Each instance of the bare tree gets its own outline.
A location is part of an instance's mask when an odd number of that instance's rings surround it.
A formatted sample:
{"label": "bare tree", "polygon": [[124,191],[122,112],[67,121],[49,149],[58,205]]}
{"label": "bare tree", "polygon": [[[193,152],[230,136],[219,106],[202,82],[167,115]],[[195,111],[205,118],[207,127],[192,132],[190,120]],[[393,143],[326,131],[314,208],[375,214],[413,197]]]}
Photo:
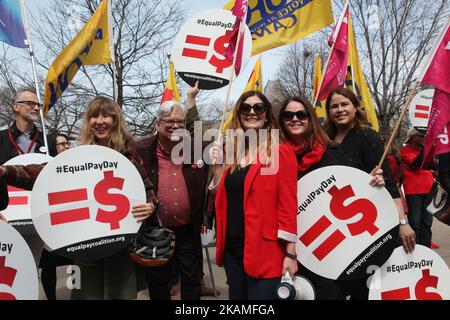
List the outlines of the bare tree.
{"label": "bare tree", "polygon": [[[375,105],[377,109],[381,133],[385,134],[390,132],[401,111],[401,107],[405,101],[408,93],[419,74],[422,62],[430,52],[445,19],[450,13],[449,0],[426,1],[410,0],[352,0],[350,12],[355,33],[357,47],[361,64]],[[285,61],[281,66],[278,72],[278,77],[289,95],[298,94],[303,94],[307,97],[311,97],[312,78],[311,73],[311,61],[309,52],[318,53],[329,50],[324,44],[326,40],[325,32],[321,31],[313,36],[317,43],[316,48],[303,40],[289,47],[285,56]],[[334,4],[335,12],[341,13],[344,0],[336,0]],[[326,62],[326,56],[321,60]]]}
{"label": "bare tree", "polygon": [[288,97],[299,95],[306,97],[313,101],[314,68],[316,54],[320,54],[323,61],[324,55],[324,50],[321,48],[326,45],[320,43],[320,39],[315,40],[317,41],[309,40],[295,43],[287,47],[285,54],[285,58],[281,64],[276,74],[276,78],[280,81],[281,89],[278,93],[280,101]]}
{"label": "bare tree", "polygon": [[366,73],[366,78],[378,111],[381,132],[389,132],[393,122],[397,120],[403,104],[412,85],[417,78],[423,61],[433,46],[443,22],[450,12],[448,0],[427,1],[409,0],[405,1],[379,0],[352,0],[351,4],[353,20],[361,62],[365,64],[363,67]]}
{"label": "bare tree", "polygon": [[[174,38],[183,22],[186,10],[185,6],[182,2],[174,0],[161,1],[157,0],[112,0],[112,22],[114,38],[115,80],[117,91],[117,100],[123,110],[130,128],[135,135],[143,135],[153,130],[156,109],[159,104],[167,76],[168,66],[166,55]],[[47,71],[53,61],[70,42],[99,6],[101,0],[67,0],[63,1],[53,0],[47,7],[40,9],[39,15],[31,16],[32,34],[39,67],[40,83],[44,84]],[[48,124],[50,130],[62,130],[71,134],[78,130],[82,114],[88,101],[94,96],[100,94],[113,97],[113,69],[111,65],[100,65],[98,66],[82,66],[72,82],[49,113]],[[24,49],[23,57],[10,58],[3,48],[4,56],[0,55],[0,84],[13,90],[24,83],[33,84],[32,73],[22,73],[20,65],[30,64]]]}

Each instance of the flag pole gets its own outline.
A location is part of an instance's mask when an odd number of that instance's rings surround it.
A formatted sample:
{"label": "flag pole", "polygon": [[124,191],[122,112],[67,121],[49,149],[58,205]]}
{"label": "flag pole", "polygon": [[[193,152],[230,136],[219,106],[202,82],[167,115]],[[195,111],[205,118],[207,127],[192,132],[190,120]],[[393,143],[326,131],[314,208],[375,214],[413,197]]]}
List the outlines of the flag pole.
{"label": "flag pole", "polygon": [[[39,85],[36,68],[35,57],[32,44],[31,35],[29,27],[28,18],[26,11],[24,0],[20,0],[20,4],[23,18],[25,31],[27,38],[29,51],[33,72],[35,84],[35,88],[37,97],[40,104],[42,103],[40,92]],[[48,145],[47,136],[44,117],[42,107],[39,110],[40,119],[41,119],[43,137],[46,150],[46,155],[49,155],[49,149]]]}
{"label": "flag pole", "polygon": [[222,139],[222,132],[224,124],[226,111],[229,101],[230,93],[235,71],[235,67],[237,56],[237,51],[239,47],[241,37],[241,33],[242,27],[244,23],[241,23],[239,27],[238,34],[237,43],[236,41],[236,46],[234,49],[233,63],[232,63],[228,86],[225,100],[224,105],[222,112],[221,122],[220,124],[218,141],[220,142]]}
{"label": "flag pole", "polygon": [[420,82],[416,81],[413,86],[410,92],[404,105],[403,104],[403,109],[397,122],[393,130],[386,146],[383,154],[382,157],[377,166],[380,169],[386,157],[388,152],[390,149],[394,139],[397,134],[398,131],[402,121],[415,94],[419,83]]}

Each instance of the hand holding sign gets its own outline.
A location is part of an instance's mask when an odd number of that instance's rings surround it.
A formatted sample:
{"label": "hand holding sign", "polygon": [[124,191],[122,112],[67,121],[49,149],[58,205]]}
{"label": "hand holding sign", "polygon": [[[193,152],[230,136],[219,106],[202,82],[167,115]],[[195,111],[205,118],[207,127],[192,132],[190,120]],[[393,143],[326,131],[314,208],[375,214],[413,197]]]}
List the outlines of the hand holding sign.
{"label": "hand holding sign", "polygon": [[[145,188],[141,176],[133,164],[121,154],[109,148],[98,146],[80,146],[66,151],[62,153],[44,168],[35,183],[32,195],[32,216],[38,233],[48,246],[57,253],[72,259],[78,259],[84,261],[94,261],[110,256],[123,248],[139,229],[141,221],[149,216],[154,208],[151,204],[146,204]],[[58,181],[58,184],[49,184],[48,181]],[[89,159],[88,162],[79,159]]]}

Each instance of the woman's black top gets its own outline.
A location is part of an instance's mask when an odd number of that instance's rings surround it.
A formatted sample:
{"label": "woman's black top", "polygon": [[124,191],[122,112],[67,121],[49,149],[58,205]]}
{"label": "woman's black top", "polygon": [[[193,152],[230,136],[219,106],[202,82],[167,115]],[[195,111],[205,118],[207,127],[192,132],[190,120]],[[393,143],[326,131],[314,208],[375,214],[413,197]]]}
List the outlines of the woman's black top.
{"label": "woman's black top", "polygon": [[[357,168],[369,173],[377,166],[384,152],[384,146],[377,132],[369,128],[356,129],[352,128],[347,134],[341,144],[345,153],[349,159],[349,165],[355,168]],[[382,165],[383,175],[385,182],[385,186],[392,198],[398,198],[400,197],[394,178],[387,161],[384,161]]]}
{"label": "woman's black top", "polygon": [[230,253],[239,259],[243,259],[244,239],[244,182],[250,166],[244,168],[236,169],[233,173],[229,172],[225,179],[225,185],[227,197],[227,223],[226,232],[225,249]]}
{"label": "woman's black top", "polygon": [[7,189],[7,185],[3,178],[0,177],[0,210],[4,210],[8,205],[9,198],[8,195]]}

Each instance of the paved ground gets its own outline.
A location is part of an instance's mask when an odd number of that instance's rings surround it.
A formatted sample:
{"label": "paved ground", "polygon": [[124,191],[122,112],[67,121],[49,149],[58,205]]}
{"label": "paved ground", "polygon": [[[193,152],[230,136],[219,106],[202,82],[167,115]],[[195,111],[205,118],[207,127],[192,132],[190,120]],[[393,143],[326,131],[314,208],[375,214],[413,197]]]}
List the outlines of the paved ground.
{"label": "paved ground", "polygon": [[[433,222],[433,242],[437,243],[441,248],[435,250],[445,261],[450,268],[450,227],[436,220]],[[210,296],[201,297],[205,300],[218,299],[227,299],[228,295],[226,281],[226,277],[223,268],[219,268],[215,263],[215,248],[208,248],[210,257],[212,261],[211,265],[216,287],[220,291],[220,295],[216,297]],[[66,283],[68,276],[66,272],[67,267],[59,267],[58,270],[57,297],[60,299],[70,299],[70,290],[67,288]],[[204,264],[205,282],[208,287],[211,287],[211,279],[206,257],[204,250]],[[138,295],[138,300],[143,300],[148,299],[148,295],[146,291],[141,291]],[[41,286],[40,291],[40,299],[46,299]]]}

